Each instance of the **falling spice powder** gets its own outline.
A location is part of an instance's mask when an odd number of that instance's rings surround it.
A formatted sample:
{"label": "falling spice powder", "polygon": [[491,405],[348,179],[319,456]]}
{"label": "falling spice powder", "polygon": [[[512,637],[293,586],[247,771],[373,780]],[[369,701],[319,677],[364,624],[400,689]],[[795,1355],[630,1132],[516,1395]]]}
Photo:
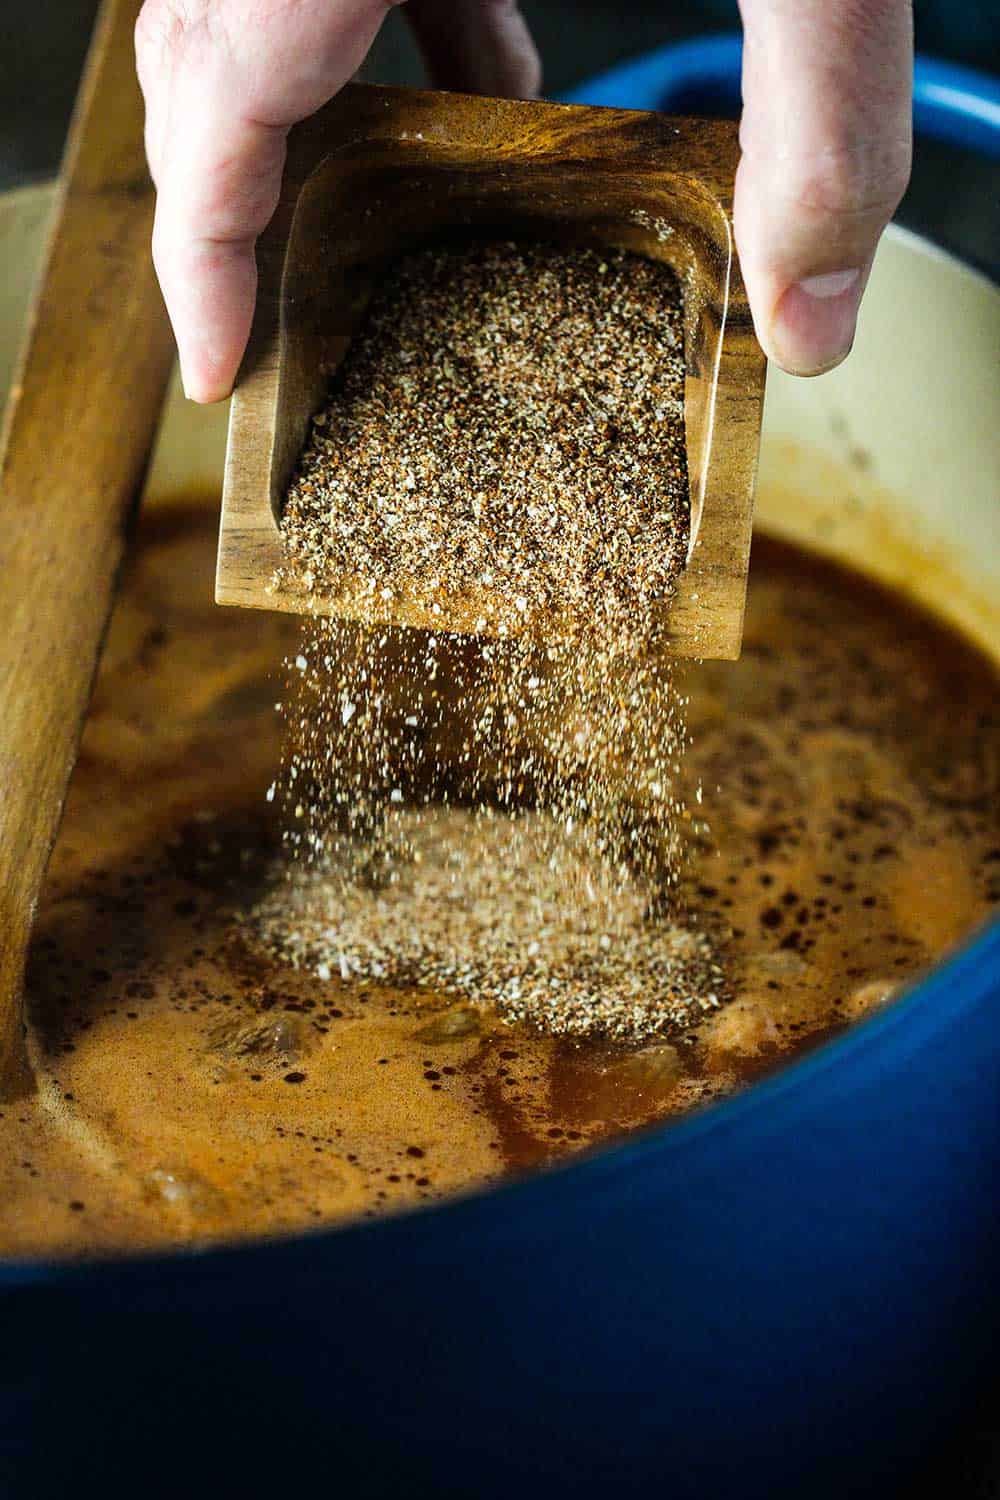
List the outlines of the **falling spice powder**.
{"label": "falling spice powder", "polygon": [[[681,924],[673,903],[690,815],[674,791],[687,735],[664,644],[666,610],[688,550],[689,512],[683,421],[683,328],[678,286],[667,269],[629,254],[503,243],[418,252],[396,266],[374,299],[306,447],[282,517],[287,570],[319,600],[336,595],[355,622],[319,613],[307,620],[282,705],[289,732],[285,766],[272,790],[286,809],[286,858],[246,925],[266,951],[323,979],[374,980],[455,995],[559,1034],[599,1033],[631,1042],[695,1025],[723,999],[724,979],[707,938]],[[401,599],[429,618],[453,619],[455,600],[473,604],[478,632],[466,634],[393,626]]]}

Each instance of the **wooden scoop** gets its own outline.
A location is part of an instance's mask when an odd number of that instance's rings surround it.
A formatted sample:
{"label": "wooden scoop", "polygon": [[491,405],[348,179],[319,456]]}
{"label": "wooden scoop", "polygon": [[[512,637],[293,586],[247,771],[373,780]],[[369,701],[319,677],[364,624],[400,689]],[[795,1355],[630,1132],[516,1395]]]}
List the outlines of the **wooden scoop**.
{"label": "wooden scoop", "polygon": [[[251,340],[232,404],[216,585],[218,603],[303,612],[350,613],[335,595],[316,602],[288,579],[274,585],[282,559],[279,519],[287,487],[309,430],[381,273],[398,255],[469,229],[629,249],[672,266],[684,291],[686,375],[685,414],[692,511],[692,550],[668,619],[669,642],[678,656],[734,658],[740,653],[765,372],[733,246],[732,191],[738,152],[736,129],[729,122],[675,119],[655,114],[354,85],[292,134],[280,205],[258,248],[259,292]],[[469,631],[471,611],[458,599],[442,602],[450,614],[425,620],[399,602],[397,623]]]}

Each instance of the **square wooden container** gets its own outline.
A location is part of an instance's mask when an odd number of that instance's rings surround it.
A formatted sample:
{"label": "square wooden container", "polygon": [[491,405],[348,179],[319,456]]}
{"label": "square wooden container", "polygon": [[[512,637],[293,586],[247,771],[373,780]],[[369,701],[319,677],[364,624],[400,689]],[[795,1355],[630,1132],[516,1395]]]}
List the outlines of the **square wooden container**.
{"label": "square wooden container", "polygon": [[[215,596],[220,603],[308,612],[307,599],[290,584],[272,587],[281,558],[280,507],[314,416],[386,267],[402,253],[469,232],[629,249],[672,266],[684,292],[687,445],[692,507],[692,547],[668,621],[671,648],[681,656],[736,657],[741,640],[765,366],[754,332],[732,240],[732,188],[738,154],[735,126],[725,121],[679,119],[647,113],[353,85],[291,135],[281,203],[258,248],[259,294],[254,329],[232,404]],[[470,629],[474,610],[456,599],[445,623],[399,613],[400,623]],[[321,612],[342,613],[333,599],[321,602]]]}

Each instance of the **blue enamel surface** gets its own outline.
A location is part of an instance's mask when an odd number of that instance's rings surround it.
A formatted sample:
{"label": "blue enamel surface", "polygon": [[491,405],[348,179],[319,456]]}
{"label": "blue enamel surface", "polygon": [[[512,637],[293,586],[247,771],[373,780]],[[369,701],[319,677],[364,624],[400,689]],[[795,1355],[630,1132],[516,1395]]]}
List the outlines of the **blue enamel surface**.
{"label": "blue enamel surface", "polygon": [[[722,34],[698,39],[640,56],[578,86],[564,96],[566,102],[586,103],[678,113],[739,112],[742,45],[739,34]],[[914,70],[914,123],[918,131],[966,148],[1000,157],[1000,80],[976,70],[918,55]]]}

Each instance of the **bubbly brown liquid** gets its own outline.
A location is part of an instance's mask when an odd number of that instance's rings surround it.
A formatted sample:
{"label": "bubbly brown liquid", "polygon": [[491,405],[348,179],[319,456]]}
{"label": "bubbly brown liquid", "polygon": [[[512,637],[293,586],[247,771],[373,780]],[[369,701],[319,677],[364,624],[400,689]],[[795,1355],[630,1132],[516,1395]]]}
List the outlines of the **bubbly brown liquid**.
{"label": "bubbly brown liquid", "polygon": [[10,1254],[103,1252],[272,1233],[403,1207],[540,1165],[731,1092],[860,1018],[964,933],[1000,899],[1000,718],[996,670],[954,635],[858,577],[766,539],[756,541],[743,660],[684,669],[693,744],[683,772],[690,798],[701,781],[709,833],[696,829],[683,895],[694,920],[713,937],[728,976],[729,1002],[686,1036],[639,1048],[542,1036],[453,997],[314,978],[266,960],[249,946],[234,913],[254,901],[277,837],[262,796],[278,760],[277,665],[300,628],[287,617],[219,610],[210,602],[216,519],[210,503],[175,501],[148,516],[115,619],[36,928],[29,977],[30,1043],[39,1081],[36,1097],[0,1107],[0,1250]]}

